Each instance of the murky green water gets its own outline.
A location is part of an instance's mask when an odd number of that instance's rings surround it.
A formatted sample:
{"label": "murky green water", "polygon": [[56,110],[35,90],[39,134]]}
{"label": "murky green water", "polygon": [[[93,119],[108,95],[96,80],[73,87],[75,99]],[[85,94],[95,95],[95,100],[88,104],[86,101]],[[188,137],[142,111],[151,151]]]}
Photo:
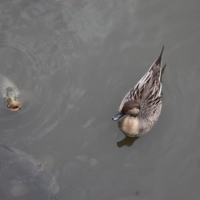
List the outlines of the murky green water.
{"label": "murky green water", "polygon": [[[51,171],[56,178],[60,188],[57,199],[84,200],[106,200],[115,199],[122,200],[143,199],[147,200],[164,199],[184,200],[200,198],[200,163],[199,104],[200,100],[199,89],[200,85],[199,46],[200,36],[199,13],[200,3],[196,0],[161,1],[155,0],[150,1],[128,0],[41,0],[37,1],[17,0],[0,0],[0,73],[10,78],[19,88],[22,92],[27,93],[30,98],[23,103],[20,111],[16,112],[0,109],[0,141],[23,151],[39,160],[49,156],[51,161]],[[163,78],[163,107],[161,115],[158,121],[151,131],[139,139],[125,138],[111,118],[117,112],[118,106],[122,98],[138,81],[146,72],[152,63],[159,54],[163,44],[165,47],[162,61],[167,64]],[[5,184],[0,181],[0,188]],[[21,196],[20,200],[26,199]]]}

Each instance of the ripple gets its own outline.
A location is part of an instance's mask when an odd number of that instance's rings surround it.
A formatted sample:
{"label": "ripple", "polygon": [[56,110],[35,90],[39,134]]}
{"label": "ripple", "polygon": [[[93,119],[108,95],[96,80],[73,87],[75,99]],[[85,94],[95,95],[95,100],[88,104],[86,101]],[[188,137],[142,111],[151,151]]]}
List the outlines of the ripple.
{"label": "ripple", "polygon": [[[31,30],[21,31],[18,29],[9,34],[2,34],[2,39],[0,43],[1,74],[9,78],[18,87],[22,94],[22,110],[15,112],[11,112],[5,109],[1,109],[0,119],[1,133],[0,131],[1,140],[8,142],[15,142],[20,140],[27,141],[31,141],[44,136],[54,130],[58,123],[65,116],[65,111],[63,104],[65,104],[67,83],[66,78],[70,75],[68,68],[64,65],[65,59],[64,54],[60,53],[60,48],[52,38],[52,34],[50,34],[46,37],[38,37],[37,33],[32,33]],[[43,30],[48,32],[47,28],[43,27]]]}
{"label": "ripple", "polygon": [[76,3],[80,1],[81,0],[51,0],[47,1],[43,0],[40,0],[40,2],[51,5],[52,6],[59,6],[57,7],[62,6],[63,7],[67,6],[71,6]]}
{"label": "ripple", "polygon": [[20,14],[20,10],[18,6],[12,3],[14,2],[8,0],[6,1],[1,1],[0,4],[0,13],[1,17],[0,24],[1,30],[5,30],[4,31],[12,28],[17,22],[19,18]]}

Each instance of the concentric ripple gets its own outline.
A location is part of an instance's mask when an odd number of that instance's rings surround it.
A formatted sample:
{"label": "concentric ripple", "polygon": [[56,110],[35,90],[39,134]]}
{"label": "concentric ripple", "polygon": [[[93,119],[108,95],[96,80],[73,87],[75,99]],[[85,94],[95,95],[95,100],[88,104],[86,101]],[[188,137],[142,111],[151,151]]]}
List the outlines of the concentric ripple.
{"label": "concentric ripple", "polygon": [[68,68],[65,63],[64,53],[61,53],[59,45],[55,42],[53,34],[50,34],[47,27],[41,25],[40,31],[48,32],[49,35],[40,37],[35,31],[33,35],[32,29],[23,30],[17,29],[6,34],[2,34],[0,45],[1,74],[9,78],[13,82],[14,82],[21,92],[22,109],[16,112],[12,112],[1,107],[0,119],[1,133],[0,132],[1,141],[9,142],[15,142],[19,140],[31,141],[50,133],[55,128],[66,112],[63,103],[65,103],[67,92],[67,83],[69,72]]}

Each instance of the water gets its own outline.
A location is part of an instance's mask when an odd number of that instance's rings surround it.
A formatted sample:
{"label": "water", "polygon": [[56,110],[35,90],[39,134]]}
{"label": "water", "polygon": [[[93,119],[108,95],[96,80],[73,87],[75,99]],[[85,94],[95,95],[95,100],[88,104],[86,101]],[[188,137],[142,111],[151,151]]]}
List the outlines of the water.
{"label": "water", "polygon": [[[0,144],[0,160],[1,158],[0,168],[1,184],[2,182],[1,188],[8,199],[13,197],[18,198],[17,197],[21,198],[21,196],[25,196],[29,199],[36,199],[36,195],[38,194],[37,199],[44,199],[40,197],[48,198],[47,197],[51,198],[59,191],[59,187],[55,180],[55,178],[41,163],[37,161],[32,157],[28,155],[21,151],[12,148],[4,144]],[[3,197],[1,192],[1,199],[6,199]]]}
{"label": "water", "polygon": [[[29,98],[22,105],[22,109],[18,112],[12,112],[1,108],[0,119],[0,140],[38,159],[49,156],[53,159],[51,171],[55,176],[60,188],[58,199],[83,200],[94,199],[98,200],[117,199],[129,200],[136,199],[174,199],[179,200],[196,199],[200,197],[199,186],[200,182],[199,111],[200,96],[198,92],[200,83],[199,76],[199,47],[200,33],[199,20],[200,16],[199,9],[200,3],[196,0],[160,1],[156,0],[148,1],[128,0],[124,1],[114,0],[107,1],[103,0],[41,0],[37,1],[13,0],[0,0],[0,47],[1,73],[11,79],[24,93],[28,93]],[[120,102],[123,97],[138,81],[146,72],[158,55],[164,44],[163,62],[167,64],[163,77],[163,108],[159,120],[149,133],[138,139],[126,138],[119,130],[116,123],[111,120],[112,116],[116,113]]]}

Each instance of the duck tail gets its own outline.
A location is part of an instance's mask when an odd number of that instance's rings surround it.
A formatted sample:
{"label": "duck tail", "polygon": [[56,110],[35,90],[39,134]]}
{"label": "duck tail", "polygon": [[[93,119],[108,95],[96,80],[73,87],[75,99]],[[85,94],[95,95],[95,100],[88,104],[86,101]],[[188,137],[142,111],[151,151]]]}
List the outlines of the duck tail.
{"label": "duck tail", "polygon": [[153,79],[158,81],[159,82],[160,82],[161,74],[163,68],[162,65],[162,56],[164,48],[164,47],[163,45],[161,52],[159,56],[153,63],[149,69],[149,73],[152,74]]}
{"label": "duck tail", "polygon": [[157,65],[157,66],[161,66],[161,65],[162,61],[161,63],[162,59],[162,56],[164,48],[164,45],[163,45],[160,55],[156,61],[153,63]]}
{"label": "duck tail", "polygon": [[164,48],[164,47],[163,45],[161,52],[159,56],[153,63],[151,66],[148,71],[151,72],[149,71],[153,71],[155,74],[157,71],[161,71],[162,67],[162,56]]}

